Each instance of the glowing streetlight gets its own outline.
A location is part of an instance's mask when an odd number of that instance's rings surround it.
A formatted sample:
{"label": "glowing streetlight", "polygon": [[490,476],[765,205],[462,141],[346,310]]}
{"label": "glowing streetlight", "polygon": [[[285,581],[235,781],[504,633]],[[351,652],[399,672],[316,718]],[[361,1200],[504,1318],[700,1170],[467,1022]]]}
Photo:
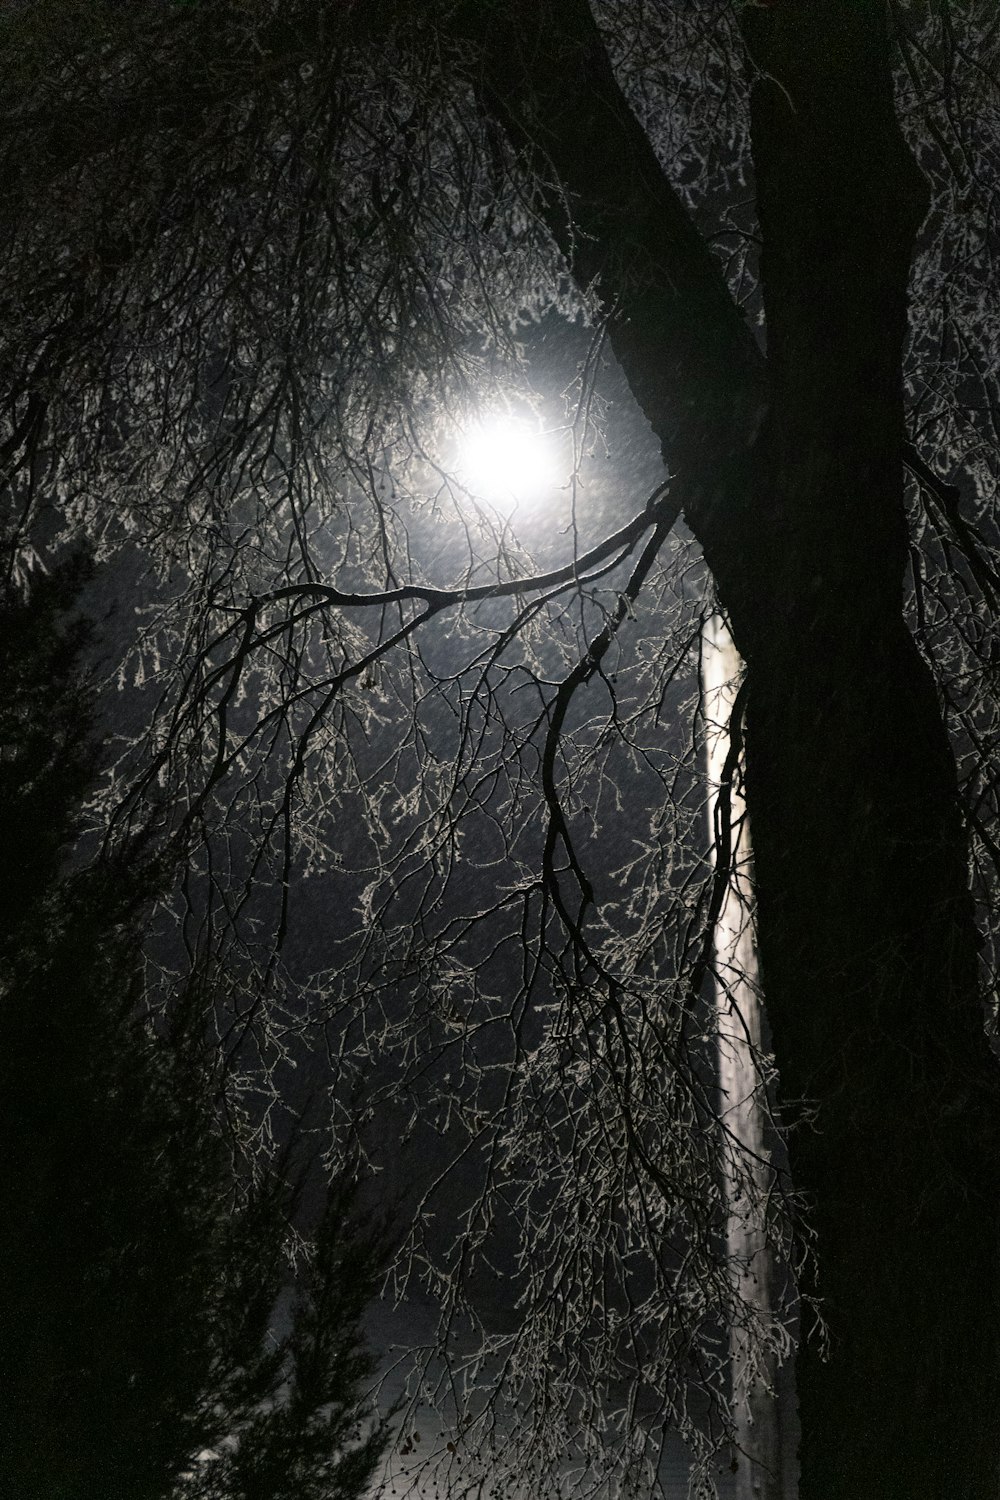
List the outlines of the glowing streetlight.
{"label": "glowing streetlight", "polygon": [[469,430],[462,438],[459,451],[459,473],[463,481],[476,496],[500,504],[532,502],[549,493],[558,480],[556,448],[552,438],[540,432],[526,421],[508,416],[499,416],[486,419]]}

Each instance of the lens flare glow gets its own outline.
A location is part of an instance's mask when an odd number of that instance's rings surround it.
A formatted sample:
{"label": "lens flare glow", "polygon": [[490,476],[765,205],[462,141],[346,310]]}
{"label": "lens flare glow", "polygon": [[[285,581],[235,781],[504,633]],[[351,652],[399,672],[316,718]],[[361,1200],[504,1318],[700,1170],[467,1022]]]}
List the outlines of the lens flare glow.
{"label": "lens flare glow", "polygon": [[553,440],[524,421],[502,416],[485,420],[467,432],[461,442],[459,458],[459,475],[476,496],[500,504],[536,501],[552,490],[557,481],[556,453]]}

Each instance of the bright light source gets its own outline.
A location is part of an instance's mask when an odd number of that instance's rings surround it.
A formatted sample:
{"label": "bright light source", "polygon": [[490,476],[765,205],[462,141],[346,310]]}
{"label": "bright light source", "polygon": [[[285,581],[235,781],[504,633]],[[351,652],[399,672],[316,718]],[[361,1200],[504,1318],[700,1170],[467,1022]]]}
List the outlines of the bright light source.
{"label": "bright light source", "polygon": [[474,494],[499,504],[534,501],[550,491],[557,481],[556,451],[553,441],[526,422],[512,417],[503,416],[487,419],[467,432],[461,442],[459,456],[459,474]]}

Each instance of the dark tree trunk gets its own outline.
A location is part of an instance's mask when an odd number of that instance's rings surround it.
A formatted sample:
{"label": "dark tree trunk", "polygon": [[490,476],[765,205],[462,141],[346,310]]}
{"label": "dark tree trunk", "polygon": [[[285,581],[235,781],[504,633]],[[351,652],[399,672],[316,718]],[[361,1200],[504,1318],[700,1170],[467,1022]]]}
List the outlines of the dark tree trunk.
{"label": "dark tree trunk", "polygon": [[1000,1076],[984,1035],[964,833],[957,806],[955,765],[930,674],[903,621],[906,520],[903,503],[901,363],[911,249],[926,206],[925,188],[895,123],[883,7],[870,0],[789,1],[749,15],[748,44],[760,69],[752,123],[762,237],[768,348],[765,387],[757,355],[704,245],[693,232],[617,88],[584,0],[476,9],[478,36],[489,15],[481,85],[495,117],[559,189],[547,202],[550,223],[581,285],[599,282],[618,359],[662,444],[749,668],[747,791],[756,850],[761,964],[787,1119],[804,1100],[817,1111],[790,1134],[791,1172],[812,1206],[818,1273],[804,1290],[821,1297],[831,1357],[807,1340],[798,1360],[803,1500],[995,1500],[1000,1487],[997,1407]]}
{"label": "dark tree trunk", "polygon": [[926,206],[924,188],[895,123],[882,7],[846,0],[823,9],[795,4],[759,16],[750,43],[765,75],[755,89],[753,125],[768,343],[769,412],[756,450],[754,555],[746,589],[733,603],[735,633],[749,665],[747,783],[756,848],[762,973],[784,1098],[816,1101],[816,1122],[793,1131],[789,1154],[794,1181],[810,1197],[818,1239],[818,1283],[832,1340],[829,1363],[807,1342],[799,1362],[803,1500],[997,1496],[997,1071],[986,1042],[977,990],[976,943],[954,763],[930,674],[902,620],[906,537],[901,454],[903,427],[901,372],[911,248]]}

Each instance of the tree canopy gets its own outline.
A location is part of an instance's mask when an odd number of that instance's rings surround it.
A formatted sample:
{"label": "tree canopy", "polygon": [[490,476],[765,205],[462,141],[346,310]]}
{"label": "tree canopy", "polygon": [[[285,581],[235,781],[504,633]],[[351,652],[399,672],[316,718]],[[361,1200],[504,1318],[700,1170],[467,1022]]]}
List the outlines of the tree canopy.
{"label": "tree canopy", "polygon": [[[210,953],[233,979],[217,1007],[218,1044],[233,1088],[267,1075],[278,1099],[293,1062],[323,1072],[332,1120],[375,1156],[380,1133],[405,1127],[438,1161],[397,1268],[440,1300],[443,1337],[417,1393],[443,1405],[440,1472],[549,1483],[649,1484],[667,1431],[680,1427],[706,1462],[730,1427],[724,1328],[745,1324],[753,1347],[785,1354],[798,1316],[803,1497],[990,1495],[996,1491],[998,1077],[983,1025],[995,975],[997,478],[997,20],[983,0],[734,3],[594,0],[202,0],[188,4],[29,3],[3,14],[0,382],[10,576],[23,580],[80,537],[137,586],[137,626],[122,673],[146,722],[126,737],[94,817],[109,861],[151,845],[185,859],[184,891],[162,921],[191,961]],[[788,1306],[763,1319],[724,1255],[725,1176],[741,1166],[712,1062],[713,928],[730,874],[723,816],[711,864],[698,663],[704,620],[722,610],[746,664],[725,784],[743,779],[756,856],[756,919],[771,1048],[757,1051],[759,1090],[785,1131],[759,1213],[788,1270]],[[542,513],[512,507],[464,464],[463,436],[502,415],[549,434],[564,474]],[[622,381],[656,440],[663,466],[650,480],[628,460],[602,489],[623,424]],[[307,975],[296,943],[307,898],[333,912],[323,961]],[[498,1282],[517,1317],[494,1317]]]}

